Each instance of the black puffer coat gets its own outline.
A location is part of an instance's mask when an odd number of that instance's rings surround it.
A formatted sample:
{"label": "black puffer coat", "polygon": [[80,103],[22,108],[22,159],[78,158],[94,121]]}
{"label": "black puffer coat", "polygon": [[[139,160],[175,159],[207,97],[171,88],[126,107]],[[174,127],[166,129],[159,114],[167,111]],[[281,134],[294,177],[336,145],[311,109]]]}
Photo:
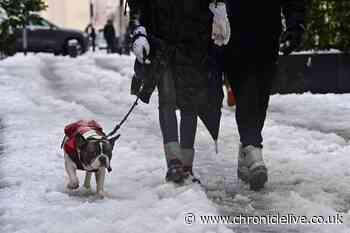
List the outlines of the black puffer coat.
{"label": "black puffer coat", "polygon": [[229,68],[244,66],[258,62],[262,63],[266,62],[270,62],[277,59],[279,46],[279,38],[282,31],[282,22],[281,11],[285,17],[287,28],[292,28],[299,24],[304,24],[305,10],[305,0],[275,0],[261,1],[233,0],[231,1],[227,1],[228,7],[228,12],[231,28],[231,37],[227,51],[227,60]]}
{"label": "black puffer coat", "polygon": [[166,69],[171,69],[175,77],[175,81],[177,97],[177,104],[180,109],[188,109],[192,110],[202,104],[207,104],[209,95],[208,90],[208,75],[211,67],[209,54],[213,43],[211,39],[212,18],[213,16],[209,9],[210,0],[127,0],[130,7],[131,24],[139,19],[141,25],[146,28],[151,48],[150,60],[152,61],[151,68],[146,69],[154,71],[147,77],[155,82],[161,78],[162,72]]}

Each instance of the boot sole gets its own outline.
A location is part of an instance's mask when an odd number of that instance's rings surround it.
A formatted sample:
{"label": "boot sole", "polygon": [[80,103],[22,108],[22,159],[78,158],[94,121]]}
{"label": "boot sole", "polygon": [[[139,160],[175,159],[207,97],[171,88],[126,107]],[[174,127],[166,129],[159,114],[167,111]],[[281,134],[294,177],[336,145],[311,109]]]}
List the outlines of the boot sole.
{"label": "boot sole", "polygon": [[251,175],[249,178],[250,189],[254,191],[258,191],[263,188],[268,179],[267,171],[266,167],[260,166],[262,167],[258,167],[251,171]]}

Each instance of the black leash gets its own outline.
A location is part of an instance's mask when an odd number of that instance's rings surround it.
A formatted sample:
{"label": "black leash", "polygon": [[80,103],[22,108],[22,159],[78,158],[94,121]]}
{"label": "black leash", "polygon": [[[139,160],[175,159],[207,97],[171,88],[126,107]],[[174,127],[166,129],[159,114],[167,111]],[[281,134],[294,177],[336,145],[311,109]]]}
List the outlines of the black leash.
{"label": "black leash", "polygon": [[137,98],[133,104],[128,112],[119,124],[115,126],[115,127],[108,135],[107,133],[107,137],[109,137],[115,134],[125,122],[134,109],[138,104],[139,97],[137,97]]}

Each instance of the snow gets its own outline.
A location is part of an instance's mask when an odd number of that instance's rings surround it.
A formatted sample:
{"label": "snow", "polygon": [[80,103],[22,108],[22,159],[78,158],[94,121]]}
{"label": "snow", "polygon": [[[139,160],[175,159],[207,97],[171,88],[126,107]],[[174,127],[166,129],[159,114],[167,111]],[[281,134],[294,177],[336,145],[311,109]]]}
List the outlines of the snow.
{"label": "snow", "polygon": [[[153,94],[150,105],[139,104],[120,131],[122,136],[116,147],[112,161],[113,172],[106,176],[105,189],[109,196],[100,201],[91,193],[81,188],[76,191],[67,191],[65,187],[67,181],[60,144],[63,136],[63,128],[67,124],[80,119],[95,119],[109,131],[122,119],[135,99],[129,92],[134,57],[89,53],[76,59],[41,54],[25,56],[17,55],[0,62],[0,232],[5,233],[63,233],[84,232],[88,233],[189,232],[201,233],[218,232],[338,232],[350,232],[350,161],[348,157],[350,153],[350,95],[313,95],[308,93],[301,95],[273,95],[264,132],[264,156],[269,172],[269,182],[262,192],[251,192],[245,184],[238,181],[236,175],[238,143],[239,139],[234,118],[234,109],[224,108],[220,133],[219,154],[215,154],[213,142],[202,124],[199,125],[196,144],[197,152],[194,171],[200,176],[204,186],[188,185],[180,187],[165,183],[164,176],[166,171],[157,111],[157,93]],[[339,213],[343,215],[344,225],[247,225],[235,226],[194,224],[190,226],[185,224],[184,216],[187,212],[199,215],[235,215],[239,214],[258,215],[274,213],[312,216],[316,215],[329,216]],[[83,172],[78,175],[82,183]]]}
{"label": "snow", "polygon": [[328,50],[311,50],[295,52],[291,53],[294,55],[309,55],[326,54],[342,54],[342,51],[341,51],[337,49],[330,49]]}

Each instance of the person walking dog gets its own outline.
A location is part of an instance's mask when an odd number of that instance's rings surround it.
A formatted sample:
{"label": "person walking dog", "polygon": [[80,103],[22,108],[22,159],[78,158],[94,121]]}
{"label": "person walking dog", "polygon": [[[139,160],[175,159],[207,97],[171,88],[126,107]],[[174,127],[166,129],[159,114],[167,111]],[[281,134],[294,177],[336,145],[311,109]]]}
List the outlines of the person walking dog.
{"label": "person walking dog", "polygon": [[[215,46],[222,46],[228,43],[230,36],[230,28],[224,1],[194,0],[128,0],[130,11],[130,24],[132,31],[132,49],[136,57],[135,71],[136,75],[141,74],[145,80],[139,96],[144,102],[148,102],[151,95],[156,85],[158,90],[159,108],[159,120],[163,139],[164,149],[167,166],[166,181],[177,183],[182,183],[189,178],[194,182],[200,182],[193,175],[193,163],[195,152],[194,146],[197,124],[198,113],[208,106],[210,96],[209,91],[208,79],[210,71],[210,49]],[[181,117],[179,133],[176,112],[179,108]]]}

